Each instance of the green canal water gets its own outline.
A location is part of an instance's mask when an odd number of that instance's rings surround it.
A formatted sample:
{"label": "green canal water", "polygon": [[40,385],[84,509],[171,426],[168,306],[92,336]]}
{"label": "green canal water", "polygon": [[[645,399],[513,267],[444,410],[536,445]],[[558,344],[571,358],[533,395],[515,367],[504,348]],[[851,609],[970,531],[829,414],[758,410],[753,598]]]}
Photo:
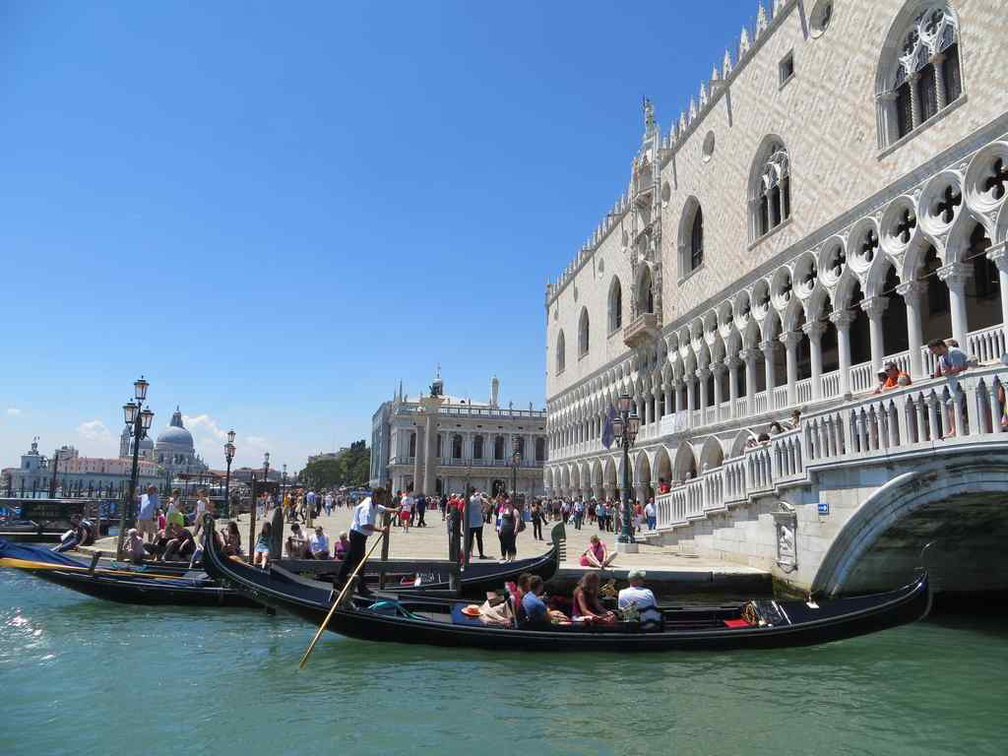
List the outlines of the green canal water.
{"label": "green canal water", "polygon": [[940,619],[822,647],[781,651],[637,656],[504,654],[371,644],[326,636],[304,672],[295,669],[313,629],[291,617],[268,617],[254,610],[193,610],[133,608],[90,599],[5,569],[0,574],[0,754],[243,754],[392,754],[419,751],[448,754],[817,754],[1006,754],[1008,745],[1008,620]]}

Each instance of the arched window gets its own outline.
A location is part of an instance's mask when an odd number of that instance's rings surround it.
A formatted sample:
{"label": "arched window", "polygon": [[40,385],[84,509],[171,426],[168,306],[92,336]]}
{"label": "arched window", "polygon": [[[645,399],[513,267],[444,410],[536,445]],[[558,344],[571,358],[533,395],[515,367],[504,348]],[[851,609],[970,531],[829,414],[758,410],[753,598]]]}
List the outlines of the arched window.
{"label": "arched window", "polygon": [[556,353],[555,357],[556,363],[556,374],[561,374],[565,368],[565,340],[563,331],[561,330],[558,335],[556,345]]}
{"label": "arched window", "polygon": [[505,438],[501,435],[497,435],[494,439],[494,460],[503,460],[504,458]]}
{"label": "arched window", "polygon": [[638,309],[638,314],[654,313],[654,294],[652,278],[650,268],[644,264],[640,279],[637,295]]}
{"label": "arched window", "polygon": [[608,301],[608,318],[609,334],[622,327],[622,294],[620,280],[616,277],[614,277],[610,286]]}
{"label": "arched window", "polygon": [[458,434],[454,434],[452,440],[451,455],[452,459],[462,459],[462,436]]}
{"label": "arched window", "polygon": [[896,142],[927,122],[946,106],[960,98],[963,90],[958,47],[959,31],[957,21],[946,3],[915,0],[906,5],[891,29],[884,46],[876,82],[880,148]]}
{"label": "arched window", "polygon": [[538,462],[545,461],[546,455],[546,445],[544,437],[537,437],[535,441],[535,460]]}
{"label": "arched window", "polygon": [[589,319],[587,309],[583,307],[579,321],[578,338],[578,349],[579,357],[584,356],[588,353],[589,347]]}
{"label": "arched window", "polygon": [[789,154],[781,141],[771,140],[759,154],[753,170],[750,205],[751,225],[753,238],[757,239],[777,227],[790,217],[791,202]]}
{"label": "arched window", "polygon": [[703,219],[702,208],[698,206],[694,216],[691,232],[690,255],[690,270],[695,270],[701,266],[703,262],[704,253],[703,244]]}
{"label": "arched window", "polygon": [[483,459],[483,444],[484,440],[482,435],[476,435],[473,440],[473,458],[479,460]]}
{"label": "arched window", "polygon": [[416,432],[412,432],[409,437],[408,450],[408,457],[416,457],[416,444],[417,436]]}

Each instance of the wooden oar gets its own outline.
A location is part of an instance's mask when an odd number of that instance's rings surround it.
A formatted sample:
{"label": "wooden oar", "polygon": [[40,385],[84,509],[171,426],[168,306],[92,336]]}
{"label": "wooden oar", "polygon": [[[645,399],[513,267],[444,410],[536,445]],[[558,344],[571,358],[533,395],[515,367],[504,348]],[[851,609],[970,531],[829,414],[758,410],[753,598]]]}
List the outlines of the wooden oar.
{"label": "wooden oar", "polygon": [[299,663],[298,670],[303,669],[314,647],[326,628],[332,616],[342,601],[345,595],[352,585],[355,579],[365,563],[379,544],[382,543],[385,534],[382,532],[349,577],[343,587],[340,593],[315,635],[304,654]]}

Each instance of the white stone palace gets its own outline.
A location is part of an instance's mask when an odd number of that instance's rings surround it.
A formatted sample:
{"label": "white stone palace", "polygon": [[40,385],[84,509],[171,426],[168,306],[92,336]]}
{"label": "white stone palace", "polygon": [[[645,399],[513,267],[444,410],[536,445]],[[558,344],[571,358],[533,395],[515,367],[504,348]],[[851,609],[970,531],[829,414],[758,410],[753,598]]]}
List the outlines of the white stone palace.
{"label": "white stone palace", "polygon": [[516,442],[522,455],[517,472],[518,493],[533,496],[542,494],[543,466],[547,455],[545,410],[538,410],[499,406],[499,380],[492,378],[489,402],[445,395],[440,373],[433,383],[429,394],[412,399],[403,395],[401,385],[392,400],[383,403],[373,417],[370,484],[374,487],[391,480],[394,490],[414,489],[429,494],[463,493],[467,485],[491,493],[511,490],[513,448]]}
{"label": "white stone palace", "polygon": [[[883,456],[900,444],[934,456],[933,442],[948,434],[946,414],[932,409],[952,391],[972,434],[999,430],[998,379],[993,373],[957,387],[928,381],[935,364],[925,345],[933,338],[954,338],[968,355],[983,364],[1005,353],[1008,298],[1008,79],[1003,61],[1008,22],[1004,4],[993,0],[930,1],[916,0],[777,0],[770,11],[760,4],[755,24],[742,30],[737,48],[724,52],[683,113],[664,131],[646,100],[643,139],[631,163],[630,184],[559,277],[546,286],[549,461],[543,475],[546,492],[578,496],[613,495],[622,474],[622,453],[601,445],[603,419],[618,395],[629,393],[643,424],[630,460],[636,497],[652,495],[660,477],[673,483],[673,493],[659,497],[661,537],[770,567],[775,564],[774,521],[759,498],[779,498],[794,483],[799,517],[822,496],[810,461]],[[744,502],[757,507],[767,532],[744,534],[737,522],[725,524],[723,542],[707,515]],[[873,393],[878,371],[891,360],[912,377],[915,387],[888,394],[889,406]],[[747,441],[796,409],[802,412],[802,427],[764,447],[746,449]],[[815,570],[797,581],[811,585]]]}

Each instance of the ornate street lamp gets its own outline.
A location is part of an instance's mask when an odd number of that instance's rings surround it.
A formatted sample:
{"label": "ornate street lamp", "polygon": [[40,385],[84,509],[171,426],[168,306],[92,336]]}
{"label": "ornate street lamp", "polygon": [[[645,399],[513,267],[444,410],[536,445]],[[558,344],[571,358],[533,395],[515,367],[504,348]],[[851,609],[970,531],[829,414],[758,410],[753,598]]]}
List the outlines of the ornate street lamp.
{"label": "ornate street lamp", "polygon": [[[154,414],[150,409],[143,406],[146,399],[149,383],[141,376],[134,384],[135,393],[133,398],[123,407],[125,423],[133,442],[133,452],[131,476],[128,497],[121,510],[117,546],[117,557],[122,560],[124,539],[127,523],[133,524],[132,511],[135,503],[138,474],[138,463],[140,442],[145,438],[152,425]],[[130,519],[127,521],[127,508],[130,512]]]}
{"label": "ornate street lamp", "polygon": [[229,492],[230,470],[236,449],[234,442],[235,436],[235,432],[232,428],[227,435],[227,441],[224,445],[224,451],[227,465],[226,472],[225,491],[223,511],[223,516],[230,519],[230,503]]}
{"label": "ornate street lamp", "polygon": [[520,445],[520,438],[517,434],[513,436],[512,468],[512,504],[517,507],[517,472],[522,460],[522,453]]}
{"label": "ornate street lamp", "polygon": [[617,400],[617,414],[613,422],[613,430],[616,442],[623,447],[622,511],[622,530],[617,539],[618,543],[634,543],[632,520],[632,511],[630,503],[631,493],[629,467],[629,449],[634,444],[640,425],[640,419],[636,413],[631,412],[632,402],[630,395],[624,394]]}
{"label": "ornate street lamp", "polygon": [[287,472],[287,466],[285,462],[282,466],[282,487],[280,500],[282,505],[284,500],[286,484]]}

